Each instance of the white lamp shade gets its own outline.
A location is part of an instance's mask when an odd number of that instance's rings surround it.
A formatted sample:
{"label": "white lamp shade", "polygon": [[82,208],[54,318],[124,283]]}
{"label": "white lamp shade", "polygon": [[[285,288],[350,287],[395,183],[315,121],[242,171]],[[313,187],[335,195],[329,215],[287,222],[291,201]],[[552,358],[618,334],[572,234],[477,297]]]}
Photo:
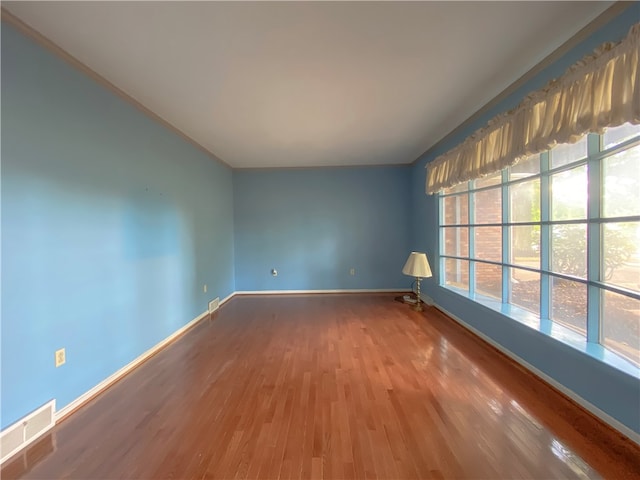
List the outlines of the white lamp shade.
{"label": "white lamp shade", "polygon": [[414,277],[421,278],[427,278],[432,276],[432,274],[428,260],[425,253],[415,252],[411,252],[411,253],[404,266],[402,270],[403,274]]}

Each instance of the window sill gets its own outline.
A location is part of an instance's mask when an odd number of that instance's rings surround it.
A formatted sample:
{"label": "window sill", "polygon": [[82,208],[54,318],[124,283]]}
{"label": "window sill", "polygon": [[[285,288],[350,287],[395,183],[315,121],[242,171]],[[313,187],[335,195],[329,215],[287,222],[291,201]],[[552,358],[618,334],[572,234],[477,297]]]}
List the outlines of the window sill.
{"label": "window sill", "polygon": [[640,379],[640,367],[636,366],[626,359],[607,349],[602,345],[586,341],[584,337],[568,328],[548,320],[540,319],[538,315],[513,305],[501,303],[500,301],[485,296],[477,295],[473,298],[464,290],[449,286],[440,285],[441,287],[482,305],[526,326],[538,331],[595,359],[634,377]]}

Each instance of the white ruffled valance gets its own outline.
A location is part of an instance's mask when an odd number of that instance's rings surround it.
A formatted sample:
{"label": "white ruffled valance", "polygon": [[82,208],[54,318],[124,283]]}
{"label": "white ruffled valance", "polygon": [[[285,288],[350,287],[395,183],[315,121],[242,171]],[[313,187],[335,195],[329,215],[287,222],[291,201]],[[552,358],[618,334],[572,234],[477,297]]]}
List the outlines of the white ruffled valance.
{"label": "white ruffled valance", "polygon": [[622,125],[627,122],[640,124],[640,75],[639,62],[640,40],[640,22],[632,27],[628,36],[620,42],[604,44],[593,53],[574,65],[559,78],[551,81],[546,87],[529,95],[514,109],[497,116],[457,146],[427,165],[426,192],[430,194],[463,182],[491,174],[516,163],[521,159],[549,149],[558,144],[575,142],[587,133],[602,132],[604,128]]}

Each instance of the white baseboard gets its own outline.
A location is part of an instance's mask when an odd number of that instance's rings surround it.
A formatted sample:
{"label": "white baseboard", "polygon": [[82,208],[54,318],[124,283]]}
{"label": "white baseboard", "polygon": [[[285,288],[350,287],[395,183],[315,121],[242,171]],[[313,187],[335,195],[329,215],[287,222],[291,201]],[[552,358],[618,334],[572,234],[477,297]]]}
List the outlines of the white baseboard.
{"label": "white baseboard", "polygon": [[228,301],[233,298],[236,294],[235,290],[234,292],[233,292],[220,301],[219,306],[221,306]]}
{"label": "white baseboard", "polygon": [[[209,317],[209,312],[205,311],[142,354],[132,361],[74,400],[66,405],[55,413],[55,423],[60,421],[121,378],[181,335],[205,318]],[[224,301],[231,297],[229,295]]]}
{"label": "white baseboard", "polygon": [[437,304],[432,305],[467,329],[534,374],[558,390],[601,420],[606,423],[636,444],[640,445],[640,435],[623,424],[560,383],[486,335]]}
{"label": "white baseboard", "polygon": [[268,290],[246,291],[236,291],[233,295],[272,295],[295,294],[321,294],[344,293],[394,293],[407,292],[409,289],[329,289],[325,290]]}
{"label": "white baseboard", "polygon": [[[154,346],[83,394],[63,407],[55,413],[55,419],[56,423],[60,421],[84,404],[124,376],[175,339],[197,324],[199,322],[210,314],[206,311],[201,314]],[[221,306],[237,295],[264,294],[319,293],[355,293],[378,292],[401,292],[406,290],[385,289],[383,290],[293,290],[271,291],[249,291],[233,292],[220,301],[219,305]]]}
{"label": "white baseboard", "polygon": [[[434,303],[429,297],[426,303],[431,304],[513,360],[527,369],[558,390],[635,443],[640,445],[640,435],[561,384],[478,330],[476,329],[442,307]],[[132,370],[198,323],[209,316],[209,312],[205,311],[154,346],[86,392],[56,412],[54,418],[57,423],[127,374]],[[406,289],[338,289],[334,290],[277,290],[255,291],[235,291],[220,301],[220,307],[237,295],[263,295],[296,294],[349,293],[389,293],[406,292]]]}

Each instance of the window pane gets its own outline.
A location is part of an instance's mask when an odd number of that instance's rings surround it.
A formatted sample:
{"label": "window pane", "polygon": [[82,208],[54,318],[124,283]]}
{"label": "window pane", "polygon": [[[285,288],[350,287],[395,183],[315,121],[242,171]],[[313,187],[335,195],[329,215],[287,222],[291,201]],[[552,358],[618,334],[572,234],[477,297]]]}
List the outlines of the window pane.
{"label": "window pane", "polygon": [[540,274],[536,272],[532,272],[516,268],[510,268],[510,284],[511,296],[510,303],[525,309],[534,313],[539,314],[540,308]]}
{"label": "window pane", "polygon": [[487,264],[479,262],[476,262],[475,267],[475,288],[476,294],[487,296],[500,300],[501,300],[502,284],[502,267],[498,265]]}
{"label": "window pane", "polygon": [[468,291],[469,283],[469,262],[465,260],[451,259],[447,258],[445,261],[445,285],[459,288]]}
{"label": "window pane", "polygon": [[[442,211],[441,280],[444,286],[474,293],[477,300],[487,297],[513,305],[512,315],[517,316],[517,306],[540,318],[542,296],[545,300],[542,326],[549,335],[560,336],[567,333],[560,325],[586,339],[588,292],[599,294],[599,312],[592,312],[599,325],[600,342],[607,348],[630,360],[640,367],[640,300],[631,296],[640,293],[640,146],[640,126],[627,125],[609,129],[600,137],[603,154],[596,152],[587,166],[588,143],[586,135],[576,143],[559,145],[549,151],[549,171],[541,172],[541,155],[533,155],[508,168],[508,179],[515,182],[502,187],[502,172],[461,184],[446,190],[449,195],[441,197]],[[600,212],[591,211],[592,219],[587,221],[590,179],[599,181],[592,191],[601,190],[601,200],[594,199],[593,205],[600,204]],[[601,251],[590,250],[594,260],[588,256],[587,243],[588,224],[591,220],[599,229],[600,236],[592,238]],[[600,262],[600,281],[587,286],[588,261]],[[549,222],[541,223],[541,193],[549,194]],[[546,232],[549,228],[548,250],[541,254],[542,230]],[[508,233],[509,260],[503,255],[503,238]],[[549,272],[540,272],[542,258],[549,260]],[[503,280],[508,281],[508,299],[502,299]],[[542,180],[549,177],[549,191],[541,192]],[[549,292],[541,290],[541,281],[549,278]],[[618,288],[623,293],[613,293],[597,287]],[[503,224],[503,211],[508,211],[509,219]],[[610,153],[613,148],[619,149],[615,156]],[[514,267],[503,266],[503,259]],[[554,327],[548,330],[549,320]],[[625,142],[630,146],[620,147]]]}
{"label": "window pane", "polygon": [[571,163],[578,160],[583,159],[587,157],[587,137],[585,134],[578,142],[571,144],[563,144],[555,146],[550,152],[551,168],[554,168]]}
{"label": "window pane", "polygon": [[494,185],[500,184],[502,180],[501,172],[496,172],[498,173],[488,175],[488,176],[475,180],[475,184],[474,188],[479,188]]}
{"label": "window pane", "polygon": [[563,224],[561,225],[553,225],[551,229],[551,268],[554,272],[586,278],[587,268],[587,228],[586,224]]}
{"label": "window pane", "polygon": [[512,185],[509,188],[510,214],[512,222],[525,222],[540,221],[540,182],[538,178],[536,179]]}
{"label": "window pane", "polygon": [[607,291],[602,291],[601,303],[603,319],[602,326],[603,343],[608,348],[630,360],[640,367],[640,301],[634,299],[626,296]]}
{"label": "window pane", "polygon": [[606,158],[602,162],[603,190],[603,205],[602,210],[605,217],[640,215],[640,145]]}
{"label": "window pane", "polygon": [[587,182],[587,167],[585,165],[560,173],[551,176],[551,185],[552,219],[557,220],[580,219],[586,218],[587,212],[588,185]]}
{"label": "window pane", "polygon": [[524,226],[516,226],[510,227],[510,235],[511,263],[532,268],[540,268],[540,225],[526,225]]}
{"label": "window pane", "polygon": [[602,224],[602,252],[601,281],[620,286],[627,289],[640,292],[640,222],[622,222]]}
{"label": "window pane", "polygon": [[444,207],[443,224],[447,225],[464,224],[468,224],[468,194],[464,194],[447,197],[443,197]]}
{"label": "window pane", "polygon": [[552,321],[563,325],[586,337],[587,292],[586,285],[576,282],[562,279],[555,277],[551,277],[551,303],[550,316]]}
{"label": "window pane", "polygon": [[444,227],[444,244],[443,255],[468,257],[468,228],[464,227]]}
{"label": "window pane", "polygon": [[492,188],[492,189],[481,191],[474,194],[474,202],[475,222],[476,224],[489,223],[502,223],[502,213],[501,188]]}
{"label": "window pane", "polygon": [[618,127],[608,128],[604,133],[602,142],[603,144],[603,150],[610,148],[634,137],[640,135],[640,125],[634,125],[627,123]]}
{"label": "window pane", "polygon": [[499,226],[495,227],[474,227],[474,258],[495,261],[502,261],[502,227]]}
{"label": "window pane", "polygon": [[521,160],[516,164],[510,167],[510,179],[513,180],[530,176],[536,174],[540,172],[540,155],[534,155],[527,158]]}

